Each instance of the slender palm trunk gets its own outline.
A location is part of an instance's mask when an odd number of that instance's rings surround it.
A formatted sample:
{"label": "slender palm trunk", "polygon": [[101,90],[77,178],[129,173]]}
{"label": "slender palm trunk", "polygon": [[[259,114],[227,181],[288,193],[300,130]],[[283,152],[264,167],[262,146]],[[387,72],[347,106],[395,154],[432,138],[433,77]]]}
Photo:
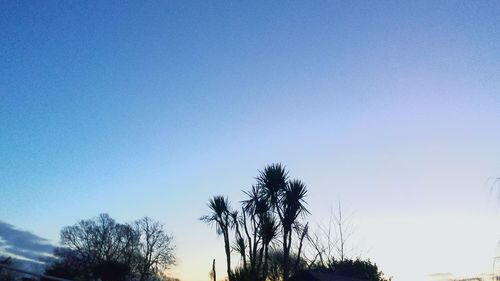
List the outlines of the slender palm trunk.
{"label": "slender palm trunk", "polygon": [[[235,218],[235,225],[236,235],[238,240],[237,242],[238,244],[242,240],[244,244],[244,240],[239,228],[239,226],[237,221]],[[246,254],[246,250],[243,246],[243,248],[239,250],[241,250],[240,255],[242,256],[243,262],[243,267],[246,271],[247,269],[247,263]]]}
{"label": "slender palm trunk", "polygon": [[268,265],[269,253],[268,255],[269,244],[267,244],[265,245],[264,256],[263,274],[262,280],[265,281],[267,279],[268,271]]}
{"label": "slender palm trunk", "polygon": [[225,248],[226,258],[228,281],[233,281],[231,267],[230,245],[229,236],[227,228],[226,228],[224,232]]}
{"label": "slender palm trunk", "polygon": [[289,249],[288,245],[289,241],[287,241],[288,239],[288,230],[286,229],[284,229],[283,236],[283,280],[286,281],[288,280],[289,270],[289,254],[288,249]]}
{"label": "slender palm trunk", "polygon": [[256,271],[256,279],[254,280],[260,280],[259,275],[260,277],[261,271],[261,267],[263,262],[264,250],[264,246],[263,244],[259,251],[259,255],[258,260]]}
{"label": "slender palm trunk", "polygon": [[251,273],[256,279],[259,273],[257,269],[258,255],[258,251],[257,253],[259,241],[257,236],[258,234],[257,228],[258,229],[260,224],[257,224],[254,216],[252,216],[252,220],[254,232],[253,237],[253,244],[252,249],[249,250],[254,253],[253,254],[253,259],[251,262]]}
{"label": "slender palm trunk", "polygon": [[250,264],[251,268],[251,272],[253,272],[253,259],[252,244],[252,240],[249,233],[247,225],[246,216],[245,210],[242,207],[243,221],[244,231],[248,241],[249,259]]}

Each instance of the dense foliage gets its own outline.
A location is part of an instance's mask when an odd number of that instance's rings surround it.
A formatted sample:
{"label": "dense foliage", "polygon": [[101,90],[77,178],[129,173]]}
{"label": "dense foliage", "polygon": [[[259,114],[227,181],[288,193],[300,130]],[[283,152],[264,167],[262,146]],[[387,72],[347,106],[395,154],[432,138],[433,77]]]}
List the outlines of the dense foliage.
{"label": "dense foliage", "polygon": [[319,267],[316,269],[322,271],[331,273],[336,275],[349,277],[372,281],[386,281],[391,280],[385,278],[382,272],[378,269],[377,265],[369,260],[363,260],[358,258],[356,259],[334,260],[330,263],[328,268]]}

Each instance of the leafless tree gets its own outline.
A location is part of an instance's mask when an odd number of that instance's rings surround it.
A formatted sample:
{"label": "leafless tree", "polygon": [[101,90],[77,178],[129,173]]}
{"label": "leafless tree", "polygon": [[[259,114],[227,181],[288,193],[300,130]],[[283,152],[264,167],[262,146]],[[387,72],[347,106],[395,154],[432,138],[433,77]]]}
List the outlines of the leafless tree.
{"label": "leafless tree", "polygon": [[318,265],[322,267],[329,267],[335,260],[344,261],[348,256],[349,248],[348,246],[353,234],[353,228],[348,217],[344,215],[341,203],[339,201],[338,207],[336,212],[332,210],[329,220],[328,225],[318,225],[317,230],[308,234],[307,238],[312,252],[312,256],[309,260],[309,266]]}
{"label": "leafless tree", "polygon": [[118,223],[107,214],[101,214],[95,218],[81,221],[74,225],[65,227],[61,232],[61,243],[63,247],[56,250],[54,254],[60,258],[49,270],[58,271],[68,268],[83,279],[88,280],[99,278],[105,281],[107,277],[117,280],[136,278],[142,281],[151,280],[162,275],[162,270],[175,263],[173,238],[165,232],[162,224],[147,217],[131,223],[123,224]]}
{"label": "leafless tree", "polygon": [[138,249],[140,258],[138,262],[138,269],[140,276],[140,281],[148,280],[164,269],[166,269],[175,263],[173,237],[166,233],[162,224],[157,221],[155,221],[148,217],[145,217],[135,222],[135,227],[139,238]]}
{"label": "leafless tree", "polygon": [[65,227],[61,232],[61,244],[75,252],[82,260],[90,264],[108,261],[118,261],[123,262],[128,261],[133,254],[133,250],[137,244],[138,238],[129,225],[119,224],[107,214],[100,214],[96,219],[82,220],[75,225]]}

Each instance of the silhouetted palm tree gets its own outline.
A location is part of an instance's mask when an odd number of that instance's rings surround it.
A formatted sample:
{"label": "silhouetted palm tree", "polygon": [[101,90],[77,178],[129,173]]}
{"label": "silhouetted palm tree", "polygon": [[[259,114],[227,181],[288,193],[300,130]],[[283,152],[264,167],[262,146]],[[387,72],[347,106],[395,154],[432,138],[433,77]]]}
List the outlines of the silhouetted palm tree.
{"label": "silhouetted palm tree", "polygon": [[305,198],[307,191],[306,185],[302,182],[298,180],[288,180],[288,173],[283,165],[278,163],[267,166],[262,170],[257,178],[257,181],[267,202],[269,202],[271,209],[276,212],[279,218],[282,230],[283,260],[283,280],[286,281],[288,279],[290,270],[290,261],[289,259],[292,242],[292,228],[298,217],[303,214],[307,213],[305,206]]}
{"label": "silhouetted palm tree", "polygon": [[[256,178],[257,184],[253,186],[251,190],[244,193],[248,196],[247,200],[242,201],[242,210],[240,214],[231,211],[226,198],[222,196],[216,196],[210,199],[208,205],[211,211],[209,215],[202,217],[201,220],[210,224],[215,224],[218,235],[223,235],[226,253],[228,277],[230,281],[234,281],[236,276],[248,278],[255,281],[261,281],[266,279],[270,268],[269,263],[269,252],[273,241],[282,243],[281,273],[283,281],[287,281],[293,268],[292,264],[294,260],[291,251],[292,240],[295,228],[300,242],[299,245],[298,258],[300,258],[302,242],[307,232],[307,227],[301,227],[299,217],[308,213],[305,204],[307,189],[305,184],[298,180],[289,180],[287,171],[282,164],[273,164],[265,167]],[[233,272],[231,268],[231,245],[229,239],[229,231],[234,228],[235,232],[235,239],[233,247],[242,257],[243,267]],[[276,239],[277,235],[282,235],[282,239]],[[247,261],[247,250],[249,259]],[[298,268],[297,263],[294,268]]]}
{"label": "silhouetted palm tree", "polygon": [[235,228],[235,235],[236,240],[234,245],[233,248],[235,250],[239,253],[242,258],[243,262],[243,268],[247,270],[246,249],[247,246],[239,228],[241,222],[240,221],[238,211],[234,211],[230,213],[232,221],[232,224]]}
{"label": "silhouetted palm tree", "polygon": [[265,167],[264,170],[260,171],[260,175],[256,178],[259,186],[263,188],[263,194],[266,200],[271,204],[273,208],[277,208],[282,194],[286,187],[287,182],[288,178],[288,173],[283,165],[277,163]]}
{"label": "silhouetted palm tree", "polygon": [[282,199],[283,217],[287,226],[291,228],[293,224],[297,219],[301,215],[308,213],[308,211],[305,207],[305,199],[307,192],[307,188],[305,184],[299,180],[295,179],[290,181],[289,181],[284,192],[284,195]]}
{"label": "silhouetted palm tree", "polygon": [[228,199],[222,196],[215,196],[209,200],[208,206],[210,209],[210,214],[202,217],[199,219],[209,224],[215,224],[217,235],[223,235],[224,241],[226,258],[228,279],[231,281],[233,280],[231,270],[231,254],[229,234],[229,230],[232,225],[232,218],[229,204]]}
{"label": "silhouetted palm tree", "polygon": [[274,218],[270,215],[266,215],[261,218],[262,220],[262,225],[260,229],[260,234],[262,241],[264,254],[263,259],[264,257],[264,263],[262,272],[263,280],[266,280],[268,272],[269,251],[269,247],[271,243],[278,233],[278,226]]}
{"label": "silhouetted palm tree", "polygon": [[283,274],[284,274],[283,278],[285,281],[288,279],[290,270],[290,259],[289,261],[292,237],[292,228],[300,215],[303,215],[308,212],[305,206],[305,197],[307,193],[307,189],[305,184],[302,181],[294,179],[295,180],[288,181],[281,200],[282,215],[281,220],[283,231]]}
{"label": "silhouetted palm tree", "polygon": [[266,198],[266,194],[263,188],[260,186],[253,185],[251,191],[243,191],[249,198],[249,199],[242,201],[244,210],[251,215],[258,215],[268,211],[270,207]]}
{"label": "silhouetted palm tree", "polygon": [[[249,198],[249,199],[242,201],[243,205],[243,215],[248,214],[250,219],[251,224],[254,230],[253,233],[253,239],[247,236],[249,241],[250,271],[250,274],[254,280],[257,280],[263,255],[258,252],[259,243],[261,243],[260,230],[262,227],[262,217],[270,215],[270,205],[267,200],[263,188],[259,185],[254,185],[251,190],[245,193]],[[261,253],[264,249],[262,246],[260,250]]]}

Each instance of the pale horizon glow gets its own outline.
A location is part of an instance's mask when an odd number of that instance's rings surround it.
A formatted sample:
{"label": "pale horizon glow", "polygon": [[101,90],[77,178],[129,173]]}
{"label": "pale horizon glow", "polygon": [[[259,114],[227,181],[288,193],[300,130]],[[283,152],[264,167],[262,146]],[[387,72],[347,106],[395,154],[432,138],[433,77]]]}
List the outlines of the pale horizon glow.
{"label": "pale horizon glow", "polygon": [[207,211],[206,202],[211,195],[224,194],[236,205],[253,182],[258,170],[271,163],[281,162],[308,185],[311,222],[323,223],[339,200],[351,214],[356,228],[355,253],[371,259],[394,281],[438,281],[435,277],[472,276],[490,272],[500,239],[499,186],[490,191],[494,178],[500,177],[500,5],[499,1],[338,2],[252,3],[131,2],[127,3],[105,2],[2,1],[0,9],[0,220],[57,243],[61,228],[105,212],[123,223],[147,216],[160,220],[176,239],[178,263],[170,272],[184,281],[207,281],[212,259],[216,259],[219,278],[225,273],[223,244],[212,229],[197,219]]}

